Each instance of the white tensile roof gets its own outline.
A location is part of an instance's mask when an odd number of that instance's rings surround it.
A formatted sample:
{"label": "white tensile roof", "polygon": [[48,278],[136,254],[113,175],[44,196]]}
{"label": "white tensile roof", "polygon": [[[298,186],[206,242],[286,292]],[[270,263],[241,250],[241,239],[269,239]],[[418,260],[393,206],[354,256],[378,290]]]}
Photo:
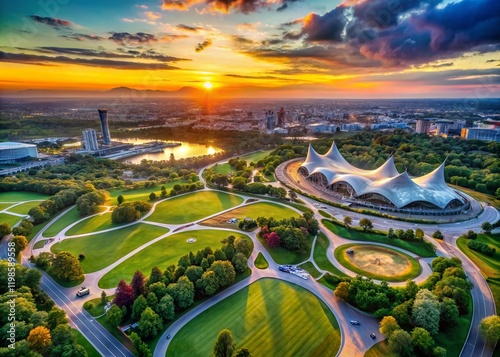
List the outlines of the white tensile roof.
{"label": "white tensile roof", "polygon": [[412,179],[406,171],[400,174],[397,170],[392,156],[382,165],[374,170],[365,170],[357,168],[347,162],[342,156],[333,142],[329,151],[323,155],[318,154],[310,144],[306,159],[301,166],[305,168],[310,175],[320,173],[325,177],[329,186],[338,182],[345,182],[352,186],[357,196],[372,193],[380,194],[385,197],[397,207],[402,208],[414,202],[429,202],[442,209],[455,199],[464,203],[464,199],[447,185],[444,178],[444,162],[437,168],[427,175]]}

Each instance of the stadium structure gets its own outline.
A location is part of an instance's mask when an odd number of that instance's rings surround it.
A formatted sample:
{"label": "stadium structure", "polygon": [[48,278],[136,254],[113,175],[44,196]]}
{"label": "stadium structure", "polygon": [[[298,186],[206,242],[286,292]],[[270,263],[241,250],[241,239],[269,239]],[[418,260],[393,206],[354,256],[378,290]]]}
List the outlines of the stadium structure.
{"label": "stadium structure", "polygon": [[2,142],[0,145],[0,163],[9,163],[18,161],[29,157],[34,158],[38,158],[37,146],[32,144],[28,144],[15,142]]}
{"label": "stadium structure", "polygon": [[463,194],[451,188],[445,183],[444,172],[444,162],[437,168],[427,175],[411,179],[407,172],[399,173],[396,169],[392,155],[382,166],[374,170],[366,170],[355,167],[346,161],[333,142],[329,151],[323,155],[318,154],[310,144],[306,160],[298,167],[299,174],[309,181],[313,186],[325,193],[340,198],[348,203],[380,210],[413,214],[440,215],[460,214],[469,210],[470,202]]}

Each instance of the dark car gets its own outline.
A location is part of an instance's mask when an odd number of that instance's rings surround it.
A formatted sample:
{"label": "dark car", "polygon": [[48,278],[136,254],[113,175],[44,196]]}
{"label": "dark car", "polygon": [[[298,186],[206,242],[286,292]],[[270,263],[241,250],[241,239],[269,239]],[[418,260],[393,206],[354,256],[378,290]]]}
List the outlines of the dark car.
{"label": "dark car", "polygon": [[372,339],[376,339],[376,335],[373,333],[371,333],[370,336]]}
{"label": "dark car", "polygon": [[352,320],[349,322],[353,325],[360,325],[360,322],[356,320]]}
{"label": "dark car", "polygon": [[281,265],[277,267],[279,268],[278,269],[281,271],[285,272],[289,272],[289,268],[286,266]]}

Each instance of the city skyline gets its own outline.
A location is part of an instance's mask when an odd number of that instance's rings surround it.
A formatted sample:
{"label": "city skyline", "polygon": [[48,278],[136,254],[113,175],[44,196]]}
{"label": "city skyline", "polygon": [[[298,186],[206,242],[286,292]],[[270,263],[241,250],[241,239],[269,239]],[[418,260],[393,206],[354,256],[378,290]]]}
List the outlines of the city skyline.
{"label": "city skyline", "polygon": [[17,3],[2,3],[0,11],[4,28],[0,36],[1,83],[3,91],[13,92],[31,89],[43,89],[71,91],[103,91],[122,86],[143,90],[149,89],[172,91],[185,86],[214,91],[214,95],[242,97],[333,98],[421,98],[426,97],[489,98],[498,97],[497,87],[500,76],[500,3],[493,0],[463,1],[437,0],[396,1],[388,0],[365,1],[285,0],[188,0],[128,1],[89,2],[85,4],[65,1]]}

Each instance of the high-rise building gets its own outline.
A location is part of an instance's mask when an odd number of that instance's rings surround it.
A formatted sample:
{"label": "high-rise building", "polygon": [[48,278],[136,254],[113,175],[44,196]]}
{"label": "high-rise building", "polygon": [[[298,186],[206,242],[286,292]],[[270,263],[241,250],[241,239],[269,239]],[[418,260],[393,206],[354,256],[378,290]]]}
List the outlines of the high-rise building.
{"label": "high-rise building", "polygon": [[416,133],[428,133],[430,129],[430,124],[432,123],[428,120],[424,119],[418,119],[416,122],[416,130],[415,128]]}
{"label": "high-rise building", "polygon": [[83,141],[82,139],[84,149],[87,151],[96,151],[99,149],[97,139],[97,135],[95,130],[93,129],[87,129],[82,132]]}
{"label": "high-rise building", "polygon": [[285,123],[285,111],[283,107],[281,107],[278,113],[278,117],[277,126],[283,128]]}
{"label": "high-rise building", "polygon": [[275,127],[275,115],[273,111],[266,111],[266,129],[269,130],[273,130]]}
{"label": "high-rise building", "polygon": [[500,129],[482,128],[463,128],[461,131],[461,137],[462,137],[468,140],[474,140],[472,139],[478,140],[491,141],[500,142]]}
{"label": "high-rise building", "polygon": [[103,140],[103,145],[109,145],[111,144],[111,140],[108,123],[108,116],[107,109],[98,109],[99,116],[100,118],[100,122]]}

